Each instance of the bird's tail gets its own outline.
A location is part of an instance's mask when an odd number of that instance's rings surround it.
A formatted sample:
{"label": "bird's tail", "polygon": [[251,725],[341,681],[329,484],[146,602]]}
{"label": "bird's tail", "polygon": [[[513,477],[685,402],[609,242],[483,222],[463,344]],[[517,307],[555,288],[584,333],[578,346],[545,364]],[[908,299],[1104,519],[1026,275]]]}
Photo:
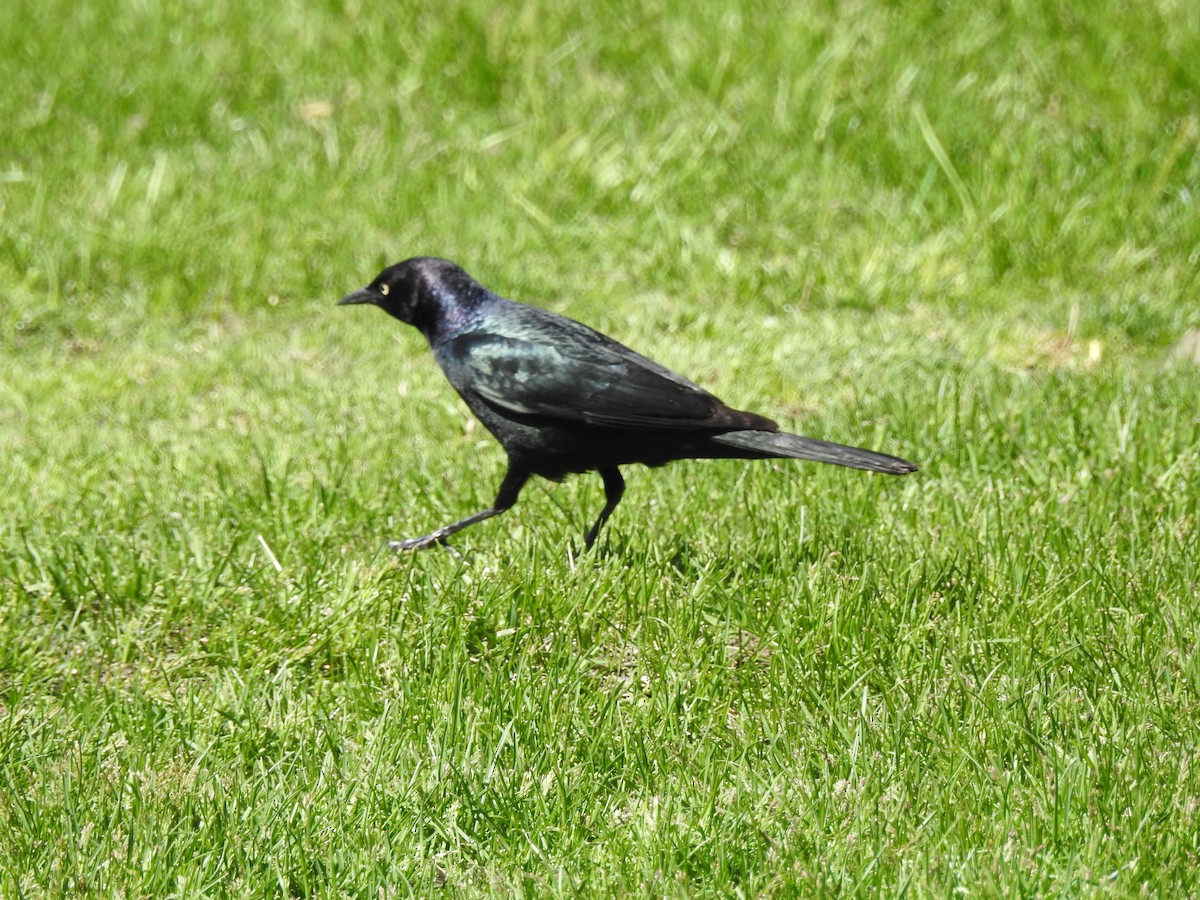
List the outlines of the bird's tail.
{"label": "bird's tail", "polygon": [[896,475],[908,474],[918,469],[914,463],[895,457],[867,450],[792,434],[757,430],[745,430],[724,433],[710,437],[713,442],[746,452],[748,456],[763,458],[791,458],[808,460],[865,470]]}

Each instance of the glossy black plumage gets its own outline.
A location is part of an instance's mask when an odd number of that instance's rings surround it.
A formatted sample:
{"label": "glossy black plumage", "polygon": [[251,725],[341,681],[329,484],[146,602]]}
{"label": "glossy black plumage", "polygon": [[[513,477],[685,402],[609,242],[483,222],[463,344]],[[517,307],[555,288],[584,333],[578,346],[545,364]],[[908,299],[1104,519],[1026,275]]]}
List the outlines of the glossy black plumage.
{"label": "glossy black plumage", "polygon": [[624,483],[618,467],[632,462],[655,466],[682,458],[799,458],[892,474],[904,474],[917,470],[911,462],[875,452],[780,432],[775,422],[758,414],[732,409],[704,389],[577,321],[494,295],[449,260],[416,257],[385,269],[371,284],[342,298],[341,304],[372,304],[422,331],[446,377],[508,454],[508,469],[493,506],[423,536],[389,544],[395,549],[418,549],[444,542],[451,534],[511,507],[531,474],[557,480],[572,472],[598,471],[605,485],[606,505],[584,540],[589,548],[623,493]]}

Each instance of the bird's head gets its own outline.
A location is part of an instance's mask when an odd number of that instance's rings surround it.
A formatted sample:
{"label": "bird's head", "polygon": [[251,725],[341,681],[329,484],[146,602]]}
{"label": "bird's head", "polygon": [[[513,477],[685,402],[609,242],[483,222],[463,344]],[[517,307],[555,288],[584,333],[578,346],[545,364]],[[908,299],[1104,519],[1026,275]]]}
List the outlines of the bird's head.
{"label": "bird's head", "polygon": [[425,271],[427,260],[423,258],[407,260],[384,269],[370,284],[345,296],[339,301],[339,305],[371,304],[377,306],[394,317],[409,324],[418,325],[428,305],[429,279]]}

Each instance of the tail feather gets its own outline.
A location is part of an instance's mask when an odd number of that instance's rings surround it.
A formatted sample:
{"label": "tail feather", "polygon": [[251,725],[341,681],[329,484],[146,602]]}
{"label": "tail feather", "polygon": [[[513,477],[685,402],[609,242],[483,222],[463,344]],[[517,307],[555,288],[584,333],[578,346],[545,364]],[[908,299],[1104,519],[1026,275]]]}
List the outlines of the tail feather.
{"label": "tail feather", "polygon": [[808,460],[865,470],[896,475],[907,474],[917,470],[918,466],[906,460],[872,451],[787,433],[753,430],[728,432],[710,437],[711,441],[766,458],[791,458]]}

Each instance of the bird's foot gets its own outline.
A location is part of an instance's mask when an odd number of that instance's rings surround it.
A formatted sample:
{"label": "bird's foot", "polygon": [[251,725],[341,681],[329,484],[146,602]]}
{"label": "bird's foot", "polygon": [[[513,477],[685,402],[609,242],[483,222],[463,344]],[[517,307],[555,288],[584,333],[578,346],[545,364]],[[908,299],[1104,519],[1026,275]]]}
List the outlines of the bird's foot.
{"label": "bird's foot", "polygon": [[427,549],[439,544],[448,549],[452,549],[443,535],[436,532],[428,535],[409,539],[388,541],[388,549],[398,552],[410,551]]}

